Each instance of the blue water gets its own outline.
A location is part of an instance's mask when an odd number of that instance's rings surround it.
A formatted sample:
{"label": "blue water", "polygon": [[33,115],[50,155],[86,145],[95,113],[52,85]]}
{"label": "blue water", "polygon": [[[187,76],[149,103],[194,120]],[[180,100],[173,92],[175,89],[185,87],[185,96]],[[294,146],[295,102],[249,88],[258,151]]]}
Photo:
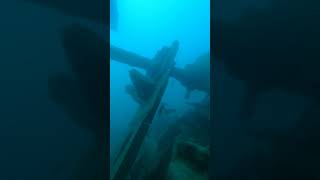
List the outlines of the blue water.
{"label": "blue water", "polygon": [[[169,45],[175,40],[180,41],[180,49],[176,58],[176,66],[181,67],[194,61],[201,54],[209,51],[210,45],[210,0],[199,1],[185,0],[155,0],[151,1],[145,0],[118,0],[119,23],[117,32],[111,31],[110,35],[111,44],[134,52],[149,58],[152,58],[161,47]],[[110,94],[111,98],[110,102],[111,124],[111,156],[117,149],[122,140],[130,122],[138,106],[125,91],[124,86],[131,83],[129,79],[128,72],[131,68],[125,65],[111,60],[110,81]],[[178,113],[184,112],[186,107],[184,98],[186,91],[178,82],[170,82],[165,95],[162,100],[170,106],[177,109]],[[195,92],[191,98],[198,99],[204,94]],[[176,81],[173,78],[169,81]]]}
{"label": "blue water", "polygon": [[[175,40],[180,41],[180,48],[176,58],[176,67],[182,67],[191,63],[200,55],[210,50],[210,0],[203,0],[199,1],[189,0],[152,0],[118,0],[119,15],[118,30],[110,32],[110,36],[111,44],[134,52],[149,58],[152,58],[161,47],[170,45]],[[138,107],[130,96],[126,94],[124,86],[131,83],[129,79],[128,72],[131,68],[125,65],[111,60],[110,81],[110,101],[111,105],[110,109],[111,117],[111,157],[116,153],[127,131],[129,123]],[[184,97],[186,92],[185,88],[173,79],[170,79],[169,85],[163,98],[163,102],[166,102],[170,107],[176,108],[178,115],[187,110]],[[198,100],[205,95],[200,92],[196,92],[192,94],[191,100]]]}

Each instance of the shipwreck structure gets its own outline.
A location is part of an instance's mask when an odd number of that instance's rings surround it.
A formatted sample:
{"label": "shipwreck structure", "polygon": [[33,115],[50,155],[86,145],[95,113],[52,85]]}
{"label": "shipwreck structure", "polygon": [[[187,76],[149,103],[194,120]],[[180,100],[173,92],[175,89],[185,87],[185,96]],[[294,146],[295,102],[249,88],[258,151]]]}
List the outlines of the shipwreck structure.
{"label": "shipwreck structure", "polygon": [[[155,116],[168,83],[169,78],[172,77],[176,79],[190,91],[197,89],[208,93],[210,88],[205,86],[209,84],[209,79],[202,79],[206,83],[199,84],[195,84],[190,77],[193,67],[200,64],[206,56],[201,56],[197,62],[183,69],[175,67],[175,59],[179,46],[178,42],[174,41],[170,47],[164,47],[158,51],[153,59],[149,59],[139,55],[114,46],[110,46],[110,59],[138,68],[145,70],[145,75],[134,69],[128,72],[133,84],[126,87],[127,91],[140,106],[133,119],[134,125],[129,131],[123,144],[113,163],[110,164],[111,168],[111,180],[121,180],[134,179],[148,179],[152,178],[168,179],[180,179],[192,174],[192,178],[199,177],[199,179],[207,179],[208,158],[209,158],[208,148],[196,143],[191,143],[184,140],[175,140],[175,138],[180,132],[183,124],[191,123],[183,118],[190,116],[193,122],[204,116],[200,111],[190,112],[177,123],[168,129],[164,134],[161,140],[171,139],[169,143],[161,145],[161,147],[168,147],[161,153],[159,150],[159,158],[164,154],[166,162],[159,162],[159,166],[153,172],[143,176],[137,175],[130,176],[131,172],[137,170],[137,166],[143,164],[143,155],[141,156],[141,150],[150,126]],[[201,105],[198,109],[204,109],[208,114],[210,110],[202,107],[211,107],[209,101]],[[210,120],[210,115],[205,117],[206,121]],[[203,72],[207,74],[209,78],[209,72]],[[162,177],[160,178],[159,174],[162,174]],[[164,173],[168,175],[163,176]],[[142,176],[139,178],[136,176]]]}

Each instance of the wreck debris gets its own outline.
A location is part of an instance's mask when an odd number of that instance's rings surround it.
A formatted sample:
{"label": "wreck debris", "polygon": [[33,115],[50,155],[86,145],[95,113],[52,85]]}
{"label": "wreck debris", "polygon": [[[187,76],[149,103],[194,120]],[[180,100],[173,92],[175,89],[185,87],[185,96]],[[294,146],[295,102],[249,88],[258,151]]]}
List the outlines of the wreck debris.
{"label": "wreck debris", "polygon": [[[208,52],[198,57],[193,64],[189,64],[184,68],[174,67],[170,75],[178,81],[187,88],[188,92],[187,97],[190,92],[194,90],[198,90],[209,93],[210,89],[210,53]],[[152,68],[160,68],[159,64],[155,64],[155,62],[158,62],[145,57],[112,45],[110,47],[110,59],[135,67],[143,69],[148,72],[153,71]]]}
{"label": "wreck debris", "polygon": [[167,174],[167,180],[176,180],[178,179],[191,180],[195,179],[200,180],[208,180],[208,169],[209,157],[209,153],[208,149],[190,141],[181,141],[177,140],[174,146],[173,154],[172,155],[172,159],[169,166]]}
{"label": "wreck debris", "polygon": [[159,105],[163,94],[166,88],[172,69],[174,65],[175,57],[178,50],[178,43],[179,42],[175,41],[170,48],[166,47],[162,48],[156,55],[153,62],[159,63],[157,68],[153,68],[148,71],[146,76],[141,74],[137,71],[133,71],[135,75],[130,76],[132,80],[134,89],[138,92],[135,94],[141,94],[143,93],[138,91],[144,91],[141,86],[149,83],[143,83],[146,79],[150,79],[154,82],[154,86],[150,86],[153,90],[149,96],[144,99],[145,103],[141,105],[133,119],[135,126],[131,127],[128,133],[127,137],[128,141],[123,145],[122,150],[118,155],[111,171],[111,180],[122,180],[126,179],[133,164],[139,152],[141,146],[149,128],[149,125],[152,121]]}

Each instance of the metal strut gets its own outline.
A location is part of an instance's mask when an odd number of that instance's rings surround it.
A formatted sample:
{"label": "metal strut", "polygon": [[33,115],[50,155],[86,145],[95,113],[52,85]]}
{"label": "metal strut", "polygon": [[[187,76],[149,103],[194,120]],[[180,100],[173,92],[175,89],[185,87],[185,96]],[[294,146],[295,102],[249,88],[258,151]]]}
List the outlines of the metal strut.
{"label": "metal strut", "polygon": [[[148,91],[151,91],[150,95],[141,99],[145,102],[140,105],[140,106],[133,119],[135,126],[130,129],[127,137],[125,143],[121,149],[114,163],[111,167],[111,180],[126,180],[139,152],[141,146],[147,133],[149,128],[149,124],[151,124],[162,98],[168,83],[168,80],[171,74],[175,64],[175,58],[180,44],[176,41],[169,47],[163,47],[156,55],[153,60],[154,63],[152,64],[144,62],[135,64],[135,66],[144,67],[148,67],[147,75],[134,75],[130,76],[136,91],[144,91],[145,89],[138,86],[143,86],[146,79],[153,82],[153,87],[150,87],[150,82],[146,82],[150,88]],[[136,95],[143,94],[143,92],[137,92]],[[131,57],[138,57],[133,55]],[[136,72],[130,74],[136,74]]]}

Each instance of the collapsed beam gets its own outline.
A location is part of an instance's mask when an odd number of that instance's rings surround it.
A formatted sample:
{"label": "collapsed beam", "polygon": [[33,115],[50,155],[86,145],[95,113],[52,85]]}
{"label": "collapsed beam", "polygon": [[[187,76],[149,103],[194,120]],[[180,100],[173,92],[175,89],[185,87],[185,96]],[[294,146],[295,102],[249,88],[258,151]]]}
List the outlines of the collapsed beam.
{"label": "collapsed beam", "polygon": [[[110,59],[131,66],[142,69],[147,70],[152,67],[153,63],[154,62],[150,59],[132,52],[110,45]],[[183,84],[188,81],[187,80],[186,77],[184,73],[184,70],[180,68],[174,67],[170,75],[177,80]]]}
{"label": "collapsed beam", "polygon": [[148,69],[151,65],[151,60],[147,58],[131,52],[114,46],[110,45],[110,57],[111,59],[128,65],[131,66],[144,69]]}

